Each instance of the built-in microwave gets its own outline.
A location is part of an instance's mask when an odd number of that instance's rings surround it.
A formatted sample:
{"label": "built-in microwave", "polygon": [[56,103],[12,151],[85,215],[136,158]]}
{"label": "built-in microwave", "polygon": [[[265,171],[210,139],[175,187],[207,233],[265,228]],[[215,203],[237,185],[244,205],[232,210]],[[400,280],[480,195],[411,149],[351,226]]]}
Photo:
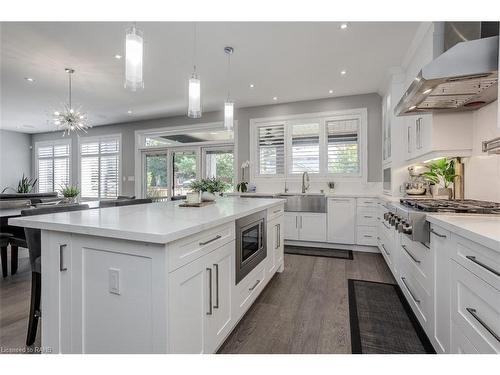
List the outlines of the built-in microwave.
{"label": "built-in microwave", "polygon": [[386,194],[390,194],[392,193],[391,174],[391,167],[384,167],[383,172],[383,192]]}

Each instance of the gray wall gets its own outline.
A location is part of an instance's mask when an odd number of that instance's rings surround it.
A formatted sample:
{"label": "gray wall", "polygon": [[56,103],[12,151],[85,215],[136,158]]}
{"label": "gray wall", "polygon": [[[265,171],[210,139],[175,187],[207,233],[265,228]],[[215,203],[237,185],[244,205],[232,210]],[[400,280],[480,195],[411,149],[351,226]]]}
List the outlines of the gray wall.
{"label": "gray wall", "polygon": [[[377,93],[369,94],[287,103],[236,109],[235,118],[238,122],[238,145],[237,166],[243,161],[249,159],[249,120],[253,118],[271,117],[276,116],[349,109],[354,108],[367,108],[368,112],[368,182],[380,182],[382,173],[381,161],[382,154],[381,98]],[[89,136],[121,133],[122,137],[122,176],[134,176],[134,132],[137,130],[189,124],[222,121],[223,116],[221,111],[205,113],[201,119],[195,120],[182,116],[109,125],[95,127],[89,130]],[[33,144],[39,141],[57,139],[63,135],[59,132],[53,132],[32,135]],[[122,194],[134,194],[134,181],[122,182]],[[72,157],[72,178],[74,184],[78,181],[77,170],[77,157]],[[77,151],[77,137],[72,135],[72,149]]]}
{"label": "gray wall", "polygon": [[31,176],[32,167],[31,166],[31,141],[32,136],[28,134],[4,130],[0,130],[0,191],[9,186],[16,189],[19,181],[24,173],[25,176]]}

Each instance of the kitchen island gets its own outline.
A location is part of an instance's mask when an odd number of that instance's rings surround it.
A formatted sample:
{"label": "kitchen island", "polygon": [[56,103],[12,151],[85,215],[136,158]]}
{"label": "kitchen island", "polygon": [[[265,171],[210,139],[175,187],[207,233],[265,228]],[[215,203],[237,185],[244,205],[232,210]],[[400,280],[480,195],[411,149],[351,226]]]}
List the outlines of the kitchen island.
{"label": "kitchen island", "polygon": [[[283,271],[283,223],[284,201],[280,199],[250,199],[230,197],[218,199],[215,204],[199,208],[178,207],[180,202],[167,202],[14,218],[8,224],[41,229],[42,251],[42,344],[45,351],[56,353],[214,353],[223,342],[275,273]],[[259,212],[264,219],[263,231],[267,255],[242,280],[236,283],[237,259],[237,221]]]}

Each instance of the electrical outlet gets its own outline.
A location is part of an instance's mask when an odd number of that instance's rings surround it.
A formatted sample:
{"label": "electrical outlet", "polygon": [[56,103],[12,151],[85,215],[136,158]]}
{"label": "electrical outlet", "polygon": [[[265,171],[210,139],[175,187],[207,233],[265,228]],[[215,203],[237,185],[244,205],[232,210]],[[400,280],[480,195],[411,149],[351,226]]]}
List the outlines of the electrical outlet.
{"label": "electrical outlet", "polygon": [[112,268],[111,267],[108,271],[109,279],[109,291],[110,293],[120,295],[120,269]]}

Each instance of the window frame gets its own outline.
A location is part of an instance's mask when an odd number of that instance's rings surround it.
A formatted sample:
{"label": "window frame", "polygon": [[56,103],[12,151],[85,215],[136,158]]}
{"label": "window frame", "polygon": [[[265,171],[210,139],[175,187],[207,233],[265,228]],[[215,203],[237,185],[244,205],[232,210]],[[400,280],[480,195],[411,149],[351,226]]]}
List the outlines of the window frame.
{"label": "window frame", "polygon": [[[68,145],[69,149],[68,159],[69,163],[68,178],[68,185],[72,185],[72,143],[70,138],[64,139],[45,141],[41,141],[35,142],[34,163],[34,175],[36,176],[37,180],[36,188],[36,192],[39,193],[39,162],[38,151],[40,147],[45,147],[50,146],[54,147],[56,145]],[[44,159],[52,159],[52,164],[53,184],[54,184],[54,156],[50,158],[41,158]],[[55,188],[55,186],[53,186],[54,190],[52,191],[59,192]]]}
{"label": "window frame", "polygon": [[[96,142],[96,141],[100,143],[101,141],[111,139],[118,140],[119,146],[118,156],[119,160],[118,175],[118,189],[117,196],[122,193],[122,171],[123,165],[122,161],[123,157],[123,151],[122,136],[120,132],[115,134],[109,134],[98,136],[78,136],[78,154],[77,152],[78,161],[77,165],[78,171],[78,186],[81,192],[82,190],[82,169],[81,165],[82,161],[81,148],[84,143]],[[100,196],[100,184],[101,186],[100,175],[99,178],[99,193],[98,197],[85,197],[81,195],[82,200],[87,201],[95,200],[108,199]],[[100,165],[100,160],[101,154],[99,150],[99,163]]]}
{"label": "window frame", "polygon": [[[301,179],[302,173],[290,173],[290,167],[292,158],[291,151],[291,137],[292,131],[291,124],[295,124],[307,121],[318,121],[320,124],[320,166],[319,173],[309,173],[311,180],[320,181],[341,181],[358,182],[367,183],[367,108],[355,108],[345,110],[288,115],[265,118],[260,118],[250,119],[250,176],[257,182],[270,178],[274,181],[297,181]],[[359,120],[358,142],[359,148],[359,174],[340,174],[328,173],[328,154],[327,121],[347,119],[352,119],[355,118]],[[283,122],[285,129],[285,174],[269,175],[260,175],[259,170],[258,129],[261,127],[275,125]]]}
{"label": "window frame", "polygon": [[[215,150],[216,151],[231,151],[233,155],[233,174],[237,172],[235,149],[234,145],[226,144],[227,145],[211,146],[201,147],[201,151],[200,155],[201,159],[201,174],[202,178],[207,178],[206,157],[206,152]],[[239,183],[235,177],[235,184]],[[233,193],[236,186],[233,186]]]}

